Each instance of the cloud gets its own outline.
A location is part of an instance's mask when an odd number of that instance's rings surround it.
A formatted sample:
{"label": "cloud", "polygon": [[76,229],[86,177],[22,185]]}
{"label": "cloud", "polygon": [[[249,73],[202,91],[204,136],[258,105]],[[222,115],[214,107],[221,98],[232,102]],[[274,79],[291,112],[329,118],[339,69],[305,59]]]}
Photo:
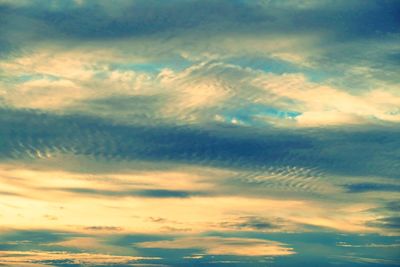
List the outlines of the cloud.
{"label": "cloud", "polygon": [[349,244],[345,242],[340,242],[336,245],[338,246],[345,247],[358,247],[375,248],[393,248],[400,247],[400,244],[378,244],[374,243],[359,245]]}
{"label": "cloud", "polygon": [[284,166],[308,169],[316,168],[322,172],[345,175],[362,176],[397,177],[396,147],[398,131],[397,127],[355,127],[345,130],[340,128],[291,131],[284,129],[269,128],[262,131],[256,128],[242,127],[228,127],[218,125],[199,128],[195,126],[157,125],[123,125],[92,117],[72,115],[60,116],[50,114],[25,111],[3,110],[2,122],[4,127],[1,131],[4,144],[0,151],[3,158],[46,158],[59,155],[74,155],[98,159],[158,161],[189,163],[213,167],[233,167],[243,169],[252,169],[273,167],[285,169]]}
{"label": "cloud", "polygon": [[[274,74],[269,69],[261,71],[222,61],[209,61],[193,62],[186,68],[178,70],[162,67],[153,74],[146,70],[114,69],[113,64],[123,62],[120,52],[104,52],[104,48],[96,50],[89,54],[83,49],[75,51],[60,51],[56,49],[51,54],[48,47],[45,52],[39,52],[27,56],[2,62],[8,77],[12,77],[10,81],[3,82],[1,93],[3,101],[6,105],[18,108],[33,108],[41,110],[53,110],[71,113],[77,112],[100,115],[120,121],[134,123],[149,120],[156,122],[175,121],[203,123],[216,120],[230,122],[241,120],[240,115],[248,113],[242,123],[254,125],[299,126],[311,127],[350,124],[361,124],[394,123],[399,121],[399,112],[400,98],[395,91],[377,88],[357,93],[350,93],[346,89],[325,83],[312,82],[306,72]],[[266,60],[265,65],[270,68],[277,64],[274,60],[270,61]],[[284,112],[296,115],[280,116],[275,115]],[[107,53],[104,57],[98,58],[101,53]],[[270,112],[264,110],[276,110],[275,114]],[[151,66],[157,67],[157,63],[150,63]],[[109,88],[113,88],[111,94]]]}
{"label": "cloud", "polygon": [[59,265],[199,265],[203,266],[229,264],[248,266],[266,265],[296,266],[306,263],[313,266],[395,264],[399,221],[398,206],[400,96],[399,91],[399,4],[392,0],[372,0],[364,3],[354,0],[334,0],[187,1],[119,0],[117,4],[109,1],[0,0],[0,249],[3,255],[0,265],[28,266]]}
{"label": "cloud", "polygon": [[233,218],[220,223],[221,227],[228,230],[250,231],[265,232],[284,232],[288,231],[289,232],[294,230],[301,231],[298,225],[290,225],[291,223],[283,219],[277,218],[272,218],[257,216],[243,216],[245,217]]}
{"label": "cloud", "polygon": [[110,226],[89,226],[84,228],[86,229],[84,230],[99,231],[104,231],[108,232],[113,231],[120,231],[124,229],[120,227]]}
{"label": "cloud", "polygon": [[375,90],[363,95],[353,95],[348,92],[329,86],[310,82],[301,74],[288,74],[280,75],[268,74],[266,75],[261,75],[253,81],[256,85],[275,95],[274,102],[279,105],[281,101],[294,101],[297,105],[297,109],[301,114],[296,119],[297,123],[301,126],[336,125],[347,124],[363,124],[371,118],[386,121],[391,121],[396,122],[399,118],[396,113],[399,99],[397,95],[391,95],[387,92]]}
{"label": "cloud", "polygon": [[390,184],[383,184],[365,183],[362,183],[358,184],[353,184],[345,185],[349,192],[354,193],[360,193],[372,191],[378,191],[399,192],[400,190],[400,185]]}
{"label": "cloud", "polygon": [[[142,260],[146,260],[146,257],[120,256],[102,254],[80,253],[70,253],[63,251],[1,251],[0,254],[2,259],[0,260],[0,264],[15,265],[36,264],[51,264],[65,263],[70,264],[88,264],[92,265],[97,264],[125,264],[134,263]],[[154,259],[153,257],[148,259]]]}
{"label": "cloud", "polygon": [[[138,254],[134,249],[117,246],[110,244],[108,244],[106,239],[101,237],[95,236],[97,237],[91,237],[85,236],[83,237],[77,237],[69,238],[65,240],[58,242],[50,243],[46,243],[41,246],[45,247],[52,248],[52,250],[56,250],[61,248],[64,249],[72,249],[77,250],[83,252],[96,253],[112,255],[128,255],[133,256]],[[137,260],[141,260],[146,258],[137,257]],[[131,258],[127,257],[126,260],[134,259],[134,257]],[[119,257],[123,260],[123,257]],[[118,257],[115,258],[118,259]]]}
{"label": "cloud", "polygon": [[101,190],[97,190],[85,188],[60,188],[55,190],[57,190],[81,194],[91,194],[103,196],[125,197],[129,196],[159,198],[187,198],[193,196],[200,195],[201,193],[181,191],[175,190],[165,190],[159,189],[143,190],[119,191]]}
{"label": "cloud", "polygon": [[380,218],[376,220],[369,223],[372,226],[381,227],[389,229],[393,229],[396,233],[398,231],[400,224],[400,217],[396,217],[388,217]]}
{"label": "cloud", "polygon": [[376,264],[383,265],[394,266],[398,263],[395,262],[397,261],[391,260],[380,258],[362,257],[354,256],[342,256],[341,258],[347,261],[364,264]]}
{"label": "cloud", "polygon": [[[53,22],[52,27],[63,34],[86,39],[105,38],[117,38],[182,30],[192,30],[197,28],[206,27],[211,29],[217,25],[224,25],[224,30],[218,27],[213,31],[236,31],[248,29],[261,33],[281,31],[290,33],[296,26],[301,32],[323,30],[330,32],[338,37],[359,38],[380,35],[375,31],[384,29],[389,32],[396,32],[395,10],[397,6],[394,1],[386,1],[382,4],[378,1],[372,1],[366,5],[360,6],[357,1],[346,2],[340,1],[318,4],[314,1],[299,1],[295,2],[285,1],[281,3],[274,1],[264,1],[249,3],[224,1],[216,3],[212,1],[174,1],[156,5],[154,1],[121,1],[117,7],[103,1],[96,2],[84,1],[80,5],[75,2],[63,2],[55,4],[49,1],[35,1],[31,2],[17,1],[14,5],[14,12],[46,23]],[[374,30],[370,33],[359,28],[361,24],[383,13],[387,16],[378,23],[367,25]],[[348,27],[344,30],[334,23],[338,14],[342,14],[342,23]],[[352,10],[356,9],[360,12],[356,14],[342,12],[344,6]],[[3,6],[7,8],[13,6],[12,1],[4,1]],[[265,28],[249,28],[254,25],[263,25]],[[218,16],[220,11],[224,11],[224,16]],[[285,15],[291,15],[292,17],[281,19]],[[303,18],[300,23],[294,23]],[[353,23],[357,19],[360,23]],[[179,13],[183,16],[175,16]],[[94,10],[98,12],[89,13]]]}
{"label": "cloud", "polygon": [[277,227],[273,224],[260,218],[254,217],[248,217],[250,218],[245,218],[245,221],[234,225],[235,227],[247,229],[246,228],[261,230],[268,229],[273,229]]}
{"label": "cloud", "polygon": [[[7,106],[96,114],[122,121],[177,121],[206,123],[222,117],[219,121],[249,123],[234,116],[238,107],[263,104],[267,108],[300,113],[295,119],[273,118],[262,113],[249,115],[253,123],[312,127],[349,124],[398,123],[399,97],[396,90],[399,81],[395,79],[396,67],[387,58],[396,53],[397,24],[393,13],[397,6],[389,0],[383,3],[373,1],[361,8],[356,2],[316,4],[312,2],[282,3],[263,1],[255,3],[198,1],[166,3],[160,8],[153,2],[137,1],[133,3],[122,1],[119,7],[111,6],[105,2],[63,3],[43,2],[13,4],[8,1],[3,3],[4,12],[11,22],[31,21],[34,29],[43,28],[45,32],[27,30],[11,24],[5,28],[9,40],[21,35],[23,39],[29,39],[32,46],[1,60],[4,81],[1,87],[2,102]],[[339,18],[346,28],[327,21],[326,17]],[[357,10],[357,17],[343,12],[343,6],[351,10]],[[377,31],[360,29],[360,22],[364,22]],[[371,16],[378,16],[381,23],[368,23]],[[52,36],[43,42],[35,41],[43,35]],[[218,10],[224,10],[224,16],[217,16]],[[114,104],[117,100],[125,103],[121,106]],[[32,80],[23,80],[27,77],[37,77]],[[141,100],[148,102],[137,106]]]}
{"label": "cloud", "polygon": [[[10,165],[2,165],[2,186],[19,194],[8,196],[2,196],[3,202],[4,225],[30,228],[45,227],[90,233],[97,229],[103,232],[121,230],[121,232],[142,231],[155,233],[166,232],[188,232],[197,233],[209,230],[279,232],[305,232],[310,226],[352,232],[386,232],[387,228],[369,224],[385,211],[377,209],[371,198],[370,202],[363,204],[368,198],[352,198],[352,205],[348,201],[348,197],[345,192],[337,196],[327,197],[321,202],[323,195],[298,193],[294,191],[289,195],[283,191],[271,192],[266,198],[265,190],[257,185],[245,187],[241,184],[233,183],[229,172],[217,169],[212,169],[200,171],[187,166],[187,173],[172,169],[162,172],[141,172],[105,173],[93,174],[51,170],[47,169],[23,169]],[[99,222],[103,225],[111,225],[112,228],[97,226]],[[162,214],[162,220],[149,220],[149,218],[160,218]],[[164,215],[165,206],[171,211]],[[57,220],[43,220],[43,218],[57,218]],[[259,216],[267,211],[269,216]],[[36,222],[27,225],[26,220]],[[177,182],[171,186],[170,180]],[[232,216],[232,214],[242,214],[242,216]],[[213,209],[206,208],[212,204]]]}
{"label": "cloud", "polygon": [[250,256],[282,256],[294,254],[295,252],[290,248],[285,247],[284,244],[277,242],[259,239],[233,238],[209,237],[185,237],[169,241],[157,241],[137,243],[134,245],[139,247],[150,248],[179,249],[196,248],[210,255],[227,255]]}

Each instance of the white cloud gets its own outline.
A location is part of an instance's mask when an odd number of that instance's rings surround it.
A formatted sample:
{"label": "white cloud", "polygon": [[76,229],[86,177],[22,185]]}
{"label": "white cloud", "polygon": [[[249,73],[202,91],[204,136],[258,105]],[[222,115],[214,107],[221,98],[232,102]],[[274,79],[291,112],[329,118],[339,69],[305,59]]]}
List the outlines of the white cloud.
{"label": "white cloud", "polygon": [[[400,96],[395,91],[380,87],[357,93],[352,93],[340,87],[310,81],[304,73],[275,74],[223,62],[223,57],[213,56],[205,56],[204,61],[193,61],[190,66],[181,70],[168,68],[164,68],[155,73],[123,67],[118,70],[118,64],[142,64],[146,59],[129,53],[124,56],[124,50],[98,48],[91,51],[84,47],[79,49],[63,50],[56,47],[42,48],[33,53],[0,62],[8,79],[0,84],[0,95],[4,104],[11,107],[86,112],[127,120],[138,111],[133,108],[125,108],[122,112],[111,105],[99,112],[95,107],[86,104],[90,101],[115,97],[126,98],[140,96],[157,96],[157,104],[148,103],[141,112],[148,114],[147,119],[188,122],[211,122],[217,117],[221,121],[246,123],[234,115],[235,108],[259,105],[301,113],[295,119],[273,118],[259,114],[251,114],[257,121],[285,125],[310,127],[319,126],[375,123],[380,122],[400,122]],[[290,52],[292,46],[310,42],[310,38],[300,41],[296,38],[288,39],[288,51],[273,50],[282,40],[278,38],[268,43],[267,49],[270,56],[304,65],[309,63],[304,55],[297,55]],[[227,55],[238,53],[237,46],[226,39],[221,45],[229,48]],[[250,38],[247,42],[250,48],[253,41],[257,51],[260,40]],[[232,118],[225,119],[220,113],[228,114],[233,111]],[[24,80],[16,82],[11,80],[19,77]],[[182,49],[181,53],[191,58]]]}
{"label": "white cloud", "polygon": [[[308,81],[304,75],[300,74],[285,74],[281,75],[269,74],[262,74],[252,81],[255,86],[263,88],[267,92],[276,95],[272,102],[277,106],[287,107],[287,101],[293,101],[292,110],[302,113],[296,119],[299,126],[335,125],[348,124],[362,124],[378,120],[392,122],[396,122],[400,121],[400,113],[397,112],[400,105],[400,96],[379,89],[368,91],[367,93],[351,94],[343,90],[333,87]],[[272,103],[269,99],[260,100],[267,104]]]}

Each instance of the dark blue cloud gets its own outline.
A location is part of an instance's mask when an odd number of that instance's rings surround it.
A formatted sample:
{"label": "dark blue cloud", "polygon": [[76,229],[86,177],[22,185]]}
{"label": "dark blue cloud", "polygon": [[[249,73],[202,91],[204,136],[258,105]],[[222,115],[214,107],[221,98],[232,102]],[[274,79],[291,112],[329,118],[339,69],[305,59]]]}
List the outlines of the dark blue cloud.
{"label": "dark blue cloud", "polygon": [[48,230],[11,230],[6,232],[2,232],[0,236],[0,250],[6,251],[7,250],[15,250],[28,251],[37,249],[46,250],[50,250],[52,249],[45,244],[60,242],[72,237],[81,236],[77,234],[65,232],[59,232]]}
{"label": "dark blue cloud", "polygon": [[396,192],[400,192],[400,185],[389,184],[369,183],[358,183],[356,184],[352,184],[346,185],[343,187],[347,188],[349,192],[354,193],[360,193],[372,191],[377,191]]}
{"label": "dark blue cloud", "polygon": [[[120,7],[110,4],[105,1],[85,1],[83,5],[78,5],[71,1],[32,1],[25,5],[3,3],[0,7],[0,17],[4,23],[0,24],[0,31],[3,32],[0,42],[3,52],[11,51],[19,47],[29,47],[33,44],[44,39],[49,40],[93,40],[116,39],[124,37],[152,36],[161,34],[166,38],[184,37],[187,32],[208,35],[237,33],[242,34],[253,34],[267,37],[274,34],[322,33],[325,37],[321,41],[321,45],[340,43],[362,39],[374,39],[379,40],[400,32],[400,26],[398,18],[400,13],[400,6],[398,1],[371,1],[361,3],[357,1],[335,1],[309,9],[298,8],[297,3],[288,1],[284,4],[271,2],[243,1],[239,0],[231,1],[201,1],[197,0],[189,1],[120,1]],[[335,49],[330,61],[334,60],[339,55]],[[354,55],[347,58],[356,59]],[[341,51],[344,56],[347,51]]]}
{"label": "dark blue cloud", "polygon": [[400,210],[400,202],[395,201],[387,203],[385,207],[390,211],[392,211],[399,212]]}
{"label": "dark blue cloud", "polygon": [[12,231],[4,233],[0,236],[0,240],[4,242],[5,241],[29,241],[36,244],[43,243],[48,243],[61,241],[70,236],[69,234],[62,232],[58,232],[42,230],[38,231],[32,230],[33,231],[28,230],[24,230],[22,231]]}
{"label": "dark blue cloud", "polygon": [[386,228],[388,229],[392,229],[396,231],[399,231],[400,229],[400,217],[398,216],[395,216],[391,217],[387,217],[381,218],[369,223],[369,225],[376,227]]}
{"label": "dark blue cloud", "polygon": [[82,5],[78,6],[69,1],[61,1],[54,5],[50,5],[44,1],[36,1],[29,6],[11,6],[3,5],[3,16],[10,19],[18,17],[33,19],[45,24],[52,29],[50,38],[102,39],[149,35],[159,33],[192,29],[204,25],[211,29],[221,31],[221,26],[231,29],[235,26],[246,25],[250,26],[270,19],[268,15],[263,14],[260,10],[248,3],[240,1],[138,1],[131,2],[127,1],[121,1],[123,8],[114,7],[118,15],[113,15],[109,5],[94,1],[89,1]]}
{"label": "dark blue cloud", "polygon": [[247,216],[249,217],[245,217],[237,218],[240,220],[237,222],[230,222],[228,221],[220,223],[222,227],[227,227],[239,229],[241,230],[252,229],[260,231],[265,230],[275,230],[279,228],[279,226],[277,222],[266,219],[266,218],[254,216]]}
{"label": "dark blue cloud", "polygon": [[[151,37],[153,41],[142,56],[180,60],[179,55],[182,51],[191,52],[193,49],[199,53],[214,51],[226,58],[238,56],[233,55],[211,37],[218,36],[226,37],[240,45],[240,37],[261,38],[267,41],[278,36],[298,37],[300,35],[315,37],[314,43],[305,48],[313,56],[309,58],[315,67],[308,70],[311,80],[318,81],[325,80],[326,76],[335,77],[333,84],[346,88],[351,91],[372,89],[371,78],[393,84],[399,83],[397,56],[399,52],[396,46],[400,25],[398,18],[400,13],[400,2],[390,0],[362,2],[356,1],[332,1],[322,4],[313,4],[311,8],[299,8],[300,3],[288,1],[210,1],[184,1],[176,0],[172,1],[120,1],[120,5],[112,5],[106,1],[86,1],[80,6],[71,1],[32,1],[25,4],[0,3],[0,56],[7,57],[26,55],[44,40],[59,45],[64,43],[87,44],[88,40],[94,48],[107,46],[124,50],[117,44],[108,41],[132,37]],[[260,67],[268,72],[294,72],[300,67],[274,63],[274,67]],[[370,68],[369,75],[349,73],[349,68],[363,66]],[[259,57],[259,51],[254,51],[253,57]],[[296,54],[301,46],[293,48]],[[241,50],[253,50],[244,46]],[[162,46],[173,39],[167,47]]]}
{"label": "dark blue cloud", "polygon": [[[33,1],[27,6],[21,5],[12,7],[2,4],[5,16],[20,16],[37,19],[54,28],[59,32],[71,37],[88,38],[112,38],[128,36],[132,36],[183,29],[192,29],[200,26],[204,26],[213,31],[240,31],[244,29],[254,32],[266,33],[270,32],[321,31],[331,32],[335,35],[347,39],[375,36],[399,31],[399,23],[398,19],[400,7],[398,1],[371,1],[361,4],[357,1],[338,1],[316,6],[311,9],[299,9],[295,2],[282,5],[237,0],[233,1],[179,1],[175,0],[166,2],[162,1],[121,1],[121,8],[95,1],[88,1],[81,5],[77,5],[70,1],[60,1],[51,5],[49,1]],[[117,11],[117,15],[111,13]]]}
{"label": "dark blue cloud", "polygon": [[58,190],[81,194],[97,195],[102,196],[125,197],[131,196],[134,197],[138,197],[161,198],[188,198],[192,196],[206,195],[206,192],[199,192],[176,190],[150,189],[148,190],[129,190],[121,191],[101,190],[85,188],[58,188],[54,190]]}
{"label": "dark blue cloud", "polygon": [[217,125],[210,125],[205,127],[168,125],[164,124],[146,125],[141,124],[123,125],[92,117],[74,116],[59,116],[36,112],[7,110],[2,109],[0,118],[1,122],[0,131],[1,139],[0,154],[3,159],[21,159],[28,157],[36,157],[38,151],[42,154],[49,152],[64,153],[114,160],[134,160],[174,162],[180,162],[200,165],[237,168],[242,169],[261,170],[270,166],[294,166],[320,169],[325,172],[346,175],[362,175],[369,176],[398,177],[398,171],[400,155],[396,149],[400,145],[399,129],[395,127],[378,128],[356,127],[345,130],[337,129],[311,129],[291,131],[271,128],[259,129],[244,127]]}

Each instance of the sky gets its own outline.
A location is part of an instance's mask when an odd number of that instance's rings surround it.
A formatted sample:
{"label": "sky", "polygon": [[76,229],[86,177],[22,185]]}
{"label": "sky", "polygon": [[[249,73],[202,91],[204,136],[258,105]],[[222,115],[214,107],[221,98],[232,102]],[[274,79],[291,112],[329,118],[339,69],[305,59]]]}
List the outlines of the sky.
{"label": "sky", "polygon": [[330,267],[400,266],[400,2],[395,0],[113,0],[0,0],[0,266],[44,267],[49,266],[216,266],[312,266]]}

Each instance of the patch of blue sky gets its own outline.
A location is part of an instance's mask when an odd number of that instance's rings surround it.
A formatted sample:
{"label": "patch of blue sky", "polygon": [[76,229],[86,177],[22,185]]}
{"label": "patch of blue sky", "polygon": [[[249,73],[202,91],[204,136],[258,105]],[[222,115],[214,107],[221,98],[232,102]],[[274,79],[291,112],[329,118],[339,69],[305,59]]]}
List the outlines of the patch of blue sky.
{"label": "patch of blue sky", "polygon": [[293,119],[302,114],[295,111],[283,110],[276,108],[268,106],[256,104],[257,105],[249,105],[222,113],[221,116],[227,121],[231,122],[236,121],[239,123],[247,125],[256,126],[260,123],[260,117],[269,117],[275,119],[283,119],[281,120]]}
{"label": "patch of blue sky", "polygon": [[113,70],[128,71],[145,72],[151,74],[155,74],[159,73],[162,69],[167,68],[171,69],[175,71],[180,71],[188,67],[193,63],[189,61],[182,58],[179,58],[169,61],[152,62],[146,63],[111,63],[110,65],[110,69]]}
{"label": "patch of blue sky", "polygon": [[331,77],[331,74],[326,72],[308,67],[297,65],[286,61],[273,58],[259,57],[238,57],[227,60],[227,64],[228,63],[257,70],[261,70],[265,72],[281,75],[287,73],[301,73],[308,77],[310,81],[315,82],[321,82]]}
{"label": "patch of blue sky", "polygon": [[110,64],[110,70],[121,71],[134,71],[150,73],[156,73],[160,71],[161,69],[167,67],[163,64],[159,64],[153,63],[155,64],[149,63],[114,63]]}

